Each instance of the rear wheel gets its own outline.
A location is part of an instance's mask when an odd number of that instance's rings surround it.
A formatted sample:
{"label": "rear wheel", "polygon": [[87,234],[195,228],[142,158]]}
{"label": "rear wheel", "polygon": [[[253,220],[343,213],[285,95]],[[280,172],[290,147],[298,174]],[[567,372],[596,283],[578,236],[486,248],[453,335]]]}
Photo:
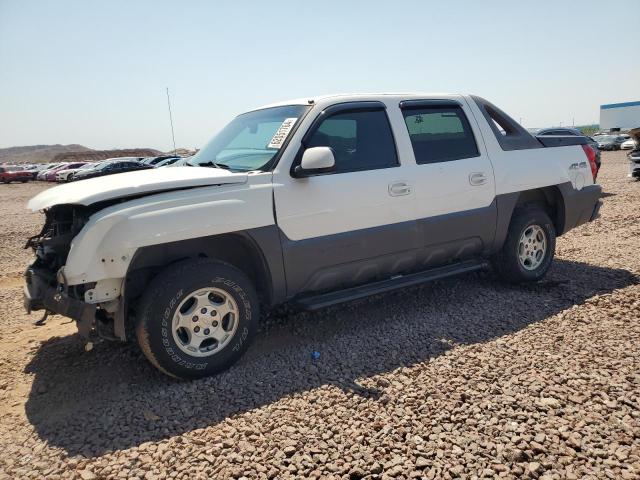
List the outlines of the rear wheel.
{"label": "rear wheel", "polygon": [[255,290],[250,280],[243,272],[228,264],[207,259],[185,261],[169,267],[154,279],[141,301],[135,333],[142,350],[151,363],[165,373],[178,378],[195,378],[207,376],[226,369],[238,360],[247,349],[256,331],[259,317],[259,306]]}
{"label": "rear wheel", "polygon": [[513,215],[506,240],[501,250],[494,258],[494,266],[501,277],[507,281],[514,283],[533,282],[541,279],[547,272],[551,265],[554,256],[556,236],[553,224],[546,212],[536,205],[517,208]]}

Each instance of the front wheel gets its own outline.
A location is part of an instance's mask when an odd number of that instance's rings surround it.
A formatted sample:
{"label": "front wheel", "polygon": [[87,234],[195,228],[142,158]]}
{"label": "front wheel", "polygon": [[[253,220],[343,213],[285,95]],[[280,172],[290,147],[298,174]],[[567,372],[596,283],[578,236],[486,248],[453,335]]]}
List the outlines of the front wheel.
{"label": "front wheel", "polygon": [[494,266],[501,277],[510,283],[521,283],[539,281],[546,274],[551,265],[555,251],[556,235],[554,226],[547,213],[538,206],[533,205],[519,208],[514,212],[505,242],[501,250],[494,258]]}
{"label": "front wheel", "polygon": [[179,378],[198,378],[214,374],[228,368],[239,359],[248,347],[256,332],[259,318],[259,304],[255,290],[250,280],[243,272],[229,264],[207,259],[185,261],[168,267],[154,279],[141,300],[136,327],[136,334],[140,347],[149,361],[164,373]]}

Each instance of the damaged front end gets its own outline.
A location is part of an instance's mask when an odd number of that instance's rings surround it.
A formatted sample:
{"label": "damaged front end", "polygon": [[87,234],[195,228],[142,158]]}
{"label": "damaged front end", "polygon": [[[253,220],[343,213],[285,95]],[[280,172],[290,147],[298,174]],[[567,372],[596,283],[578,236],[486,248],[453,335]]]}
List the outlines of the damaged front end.
{"label": "damaged front end", "polygon": [[46,220],[41,232],[27,240],[24,248],[31,248],[35,254],[35,260],[25,271],[24,306],[28,313],[35,311],[44,311],[44,319],[48,313],[55,313],[71,318],[76,321],[79,333],[88,340],[94,331],[99,337],[114,338],[112,315],[95,303],[85,302],[85,293],[94,288],[95,282],[69,286],[65,276],[64,267],[71,248],[71,242],[87,222],[94,211],[88,207],[75,205],[56,205],[45,210]]}

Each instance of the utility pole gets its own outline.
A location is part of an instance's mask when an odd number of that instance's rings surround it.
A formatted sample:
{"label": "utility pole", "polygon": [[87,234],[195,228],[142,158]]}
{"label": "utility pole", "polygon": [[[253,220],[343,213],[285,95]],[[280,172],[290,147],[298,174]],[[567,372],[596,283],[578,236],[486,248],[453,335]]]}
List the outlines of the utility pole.
{"label": "utility pole", "polygon": [[172,114],[170,100],[169,91],[168,87],[166,87],[166,91],[168,106],[169,115],[171,128],[172,138],[174,150],[174,155],[178,156],[177,155],[177,151],[175,142],[174,127],[173,128]]}

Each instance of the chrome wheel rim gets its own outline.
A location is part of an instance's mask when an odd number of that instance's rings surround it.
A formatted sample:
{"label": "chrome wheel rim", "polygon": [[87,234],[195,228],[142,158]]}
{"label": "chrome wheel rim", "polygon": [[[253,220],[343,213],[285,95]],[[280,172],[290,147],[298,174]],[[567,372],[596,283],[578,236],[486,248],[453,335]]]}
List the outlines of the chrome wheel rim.
{"label": "chrome wheel rim", "polygon": [[534,270],[540,266],[544,260],[547,248],[547,239],[544,230],[539,225],[530,225],[525,229],[520,238],[518,248],[518,255],[521,266],[528,271]]}
{"label": "chrome wheel rim", "polygon": [[179,305],[174,314],[172,324],[172,332],[174,341],[183,352],[193,357],[204,357],[212,355],[223,349],[232,339],[237,329],[239,314],[237,303],[228,293],[221,289],[212,287],[197,290],[187,295]]}

